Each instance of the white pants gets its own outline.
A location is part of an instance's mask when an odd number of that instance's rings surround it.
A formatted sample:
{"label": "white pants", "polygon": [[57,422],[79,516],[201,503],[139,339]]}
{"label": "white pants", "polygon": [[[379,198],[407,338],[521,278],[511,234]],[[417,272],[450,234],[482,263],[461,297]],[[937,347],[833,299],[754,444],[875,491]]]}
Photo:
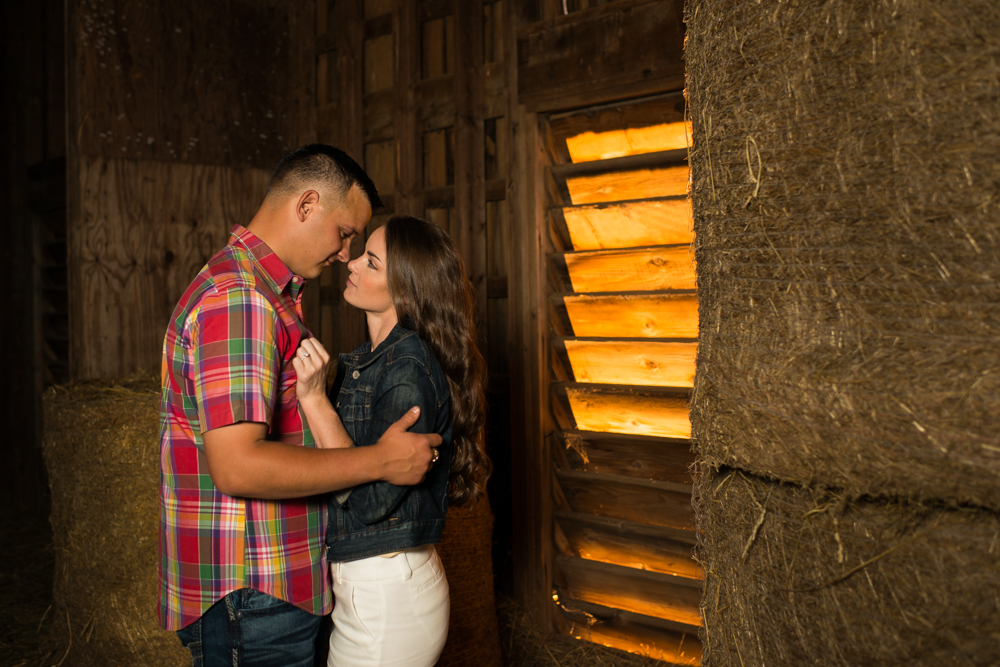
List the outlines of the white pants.
{"label": "white pants", "polygon": [[351,562],[330,564],[335,601],[328,667],[369,667],[374,666],[431,667],[437,661],[447,638],[450,605],[449,588],[440,558],[432,545],[399,553],[389,558],[378,556]]}

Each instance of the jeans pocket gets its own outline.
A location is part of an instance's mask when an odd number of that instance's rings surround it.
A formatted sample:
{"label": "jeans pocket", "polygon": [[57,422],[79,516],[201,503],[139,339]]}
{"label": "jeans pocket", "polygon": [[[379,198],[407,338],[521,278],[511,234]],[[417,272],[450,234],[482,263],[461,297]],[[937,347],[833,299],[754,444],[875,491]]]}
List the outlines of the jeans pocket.
{"label": "jeans pocket", "polygon": [[192,662],[192,667],[202,667],[204,661],[201,641],[197,641],[195,642],[191,642],[185,646],[191,654]]}

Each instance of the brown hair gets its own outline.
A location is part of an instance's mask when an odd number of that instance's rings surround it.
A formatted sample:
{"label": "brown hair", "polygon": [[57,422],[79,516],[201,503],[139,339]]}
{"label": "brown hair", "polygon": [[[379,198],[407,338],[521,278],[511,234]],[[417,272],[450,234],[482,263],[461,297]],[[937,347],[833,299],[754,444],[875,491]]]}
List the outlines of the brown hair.
{"label": "brown hair", "polygon": [[483,495],[492,466],[485,449],[485,362],[478,348],[475,315],[476,298],[455,242],[444,230],[429,221],[411,216],[393,216],[385,225],[387,283],[400,322],[408,316],[413,320],[416,332],[431,347],[449,381],[454,445],[449,493],[452,504],[459,505]]}

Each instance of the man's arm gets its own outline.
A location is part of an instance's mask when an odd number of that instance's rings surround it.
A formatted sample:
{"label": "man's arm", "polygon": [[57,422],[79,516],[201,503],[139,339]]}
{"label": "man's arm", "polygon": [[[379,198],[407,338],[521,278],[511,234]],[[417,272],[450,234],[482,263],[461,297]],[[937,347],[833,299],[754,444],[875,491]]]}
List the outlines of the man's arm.
{"label": "man's arm", "polygon": [[431,464],[431,448],[441,444],[440,435],[411,433],[406,430],[419,419],[419,411],[409,411],[387,431],[374,446],[344,449],[314,449],[266,440],[267,425],[254,422],[242,422],[210,430],[203,434],[204,447],[210,475],[217,488],[226,495],[267,499],[283,499],[309,496],[342,489],[373,481],[385,481],[400,485],[412,485],[422,481]]}

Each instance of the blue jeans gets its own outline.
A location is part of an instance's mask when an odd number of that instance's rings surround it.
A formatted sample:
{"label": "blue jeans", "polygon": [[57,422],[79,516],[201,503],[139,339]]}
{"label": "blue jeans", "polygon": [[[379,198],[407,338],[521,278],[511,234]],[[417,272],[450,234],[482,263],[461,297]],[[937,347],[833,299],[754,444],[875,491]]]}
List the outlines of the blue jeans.
{"label": "blue jeans", "polygon": [[319,630],[324,625],[325,617],[316,616],[282,600],[252,589],[242,589],[229,594],[215,604],[198,620],[177,632],[180,642],[191,651],[194,667],[314,667],[317,642],[325,643],[326,637],[318,640]]}

